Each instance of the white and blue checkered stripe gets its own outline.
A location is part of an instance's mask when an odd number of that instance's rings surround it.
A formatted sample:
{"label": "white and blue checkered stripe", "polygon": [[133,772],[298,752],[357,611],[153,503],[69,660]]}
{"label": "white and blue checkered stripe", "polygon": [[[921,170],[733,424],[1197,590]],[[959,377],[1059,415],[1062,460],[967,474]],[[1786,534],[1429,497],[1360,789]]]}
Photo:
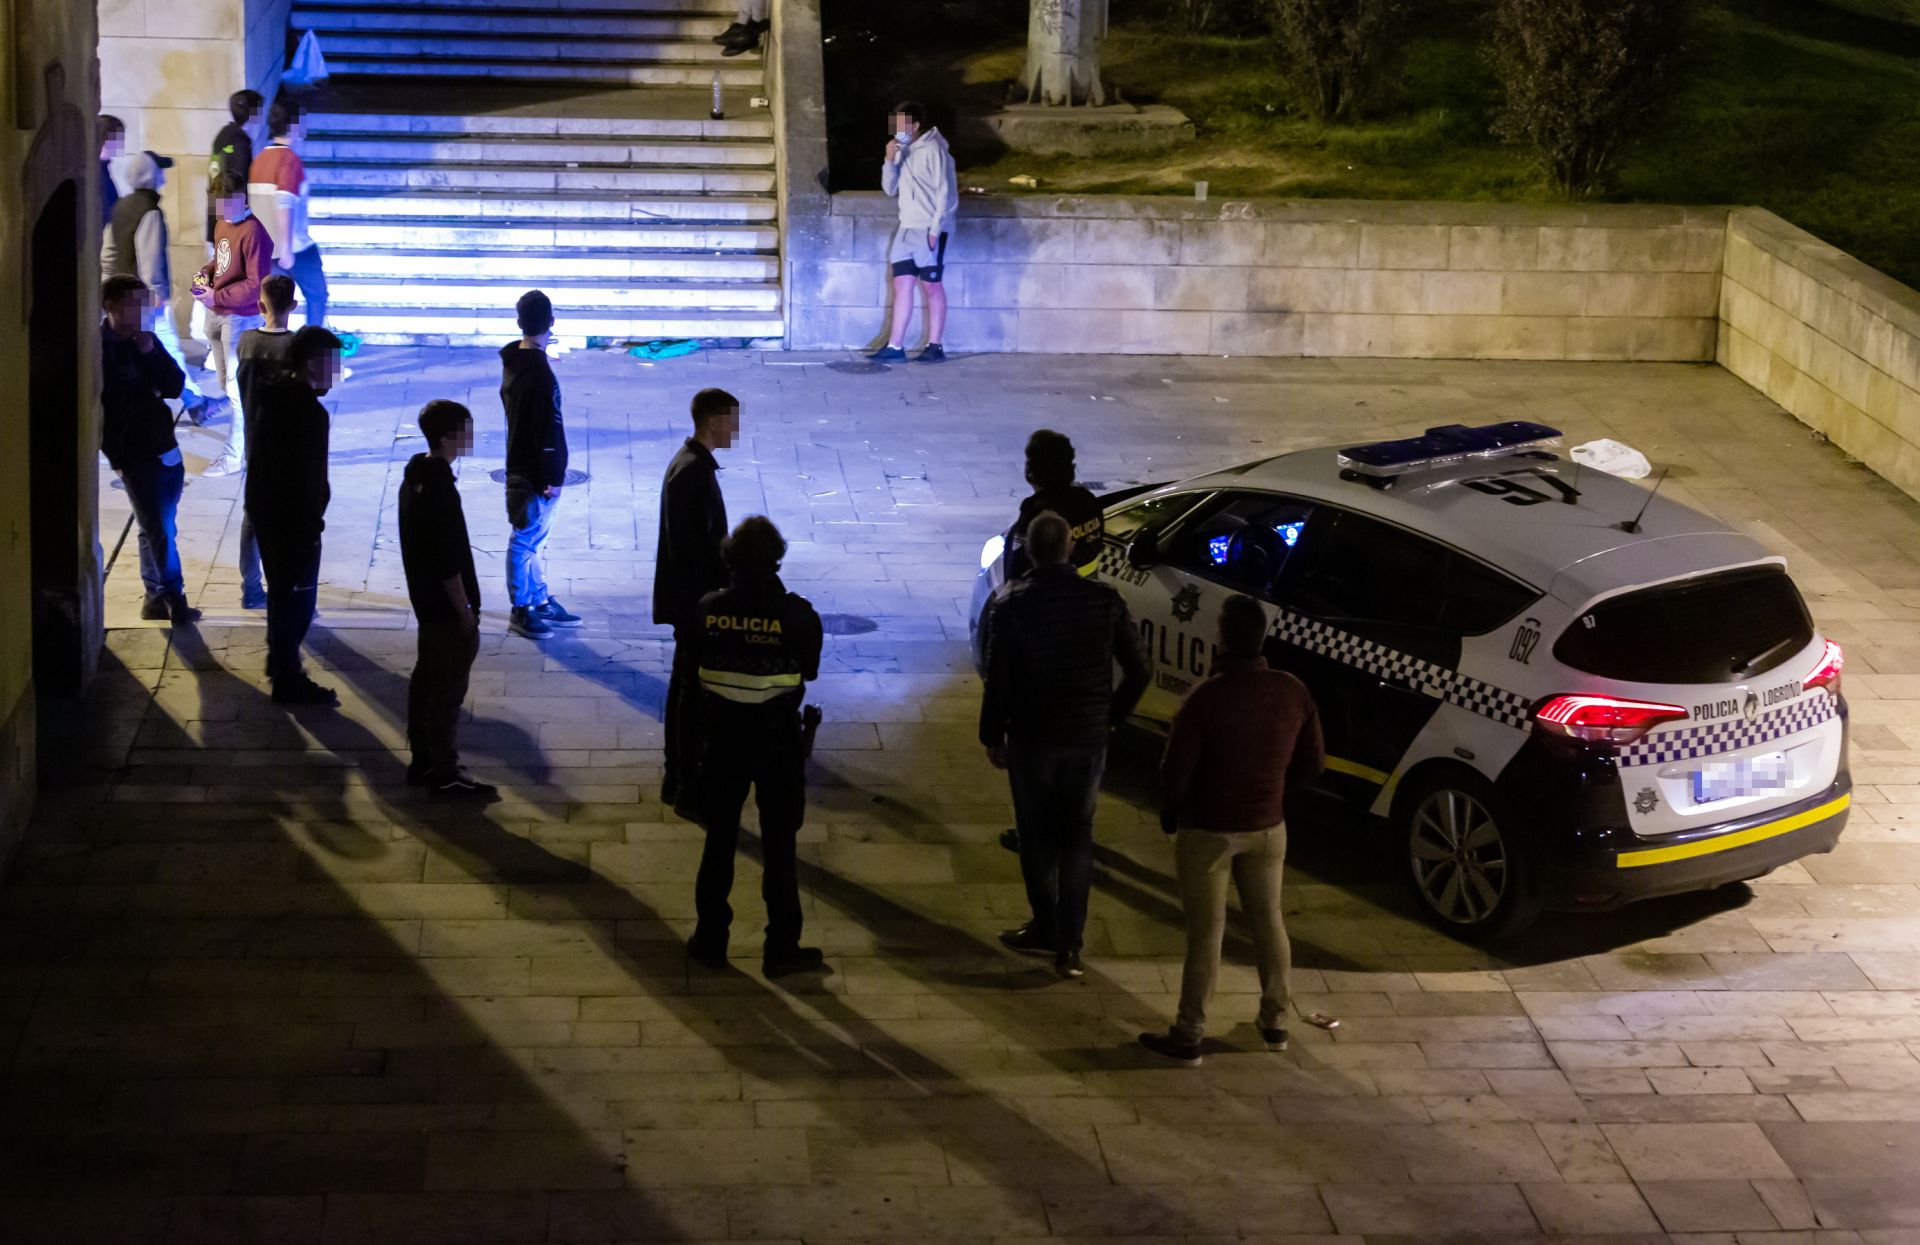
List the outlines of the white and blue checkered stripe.
{"label": "white and blue checkered stripe", "polygon": [[1420,659],[1281,608],[1271,633],[1285,642],[1367,672],[1516,729],[1528,728],[1532,703],[1517,694],[1473,678],[1457,670]]}
{"label": "white and blue checkered stripe", "polygon": [[1619,763],[1623,768],[1655,765],[1700,758],[1735,751],[1812,729],[1837,716],[1836,700],[1831,694],[1815,693],[1799,699],[1785,708],[1757,717],[1752,723],[1740,718],[1651,735],[1619,751]]}

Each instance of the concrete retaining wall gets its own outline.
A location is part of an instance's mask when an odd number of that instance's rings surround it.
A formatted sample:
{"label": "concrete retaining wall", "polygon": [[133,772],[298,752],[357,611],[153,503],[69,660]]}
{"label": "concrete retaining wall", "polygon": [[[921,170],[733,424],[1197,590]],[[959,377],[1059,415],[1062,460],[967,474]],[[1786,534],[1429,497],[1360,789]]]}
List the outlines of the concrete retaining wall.
{"label": "concrete retaining wall", "polygon": [[1920,294],[1765,210],[1742,208],[1730,213],[1720,309],[1719,363],[1910,494],[1920,498]]}
{"label": "concrete retaining wall", "polygon": [[[954,350],[1118,353],[1709,361],[1714,358],[1727,211],[1721,208],[1279,201],[1195,201],[1146,196],[986,197],[964,199],[945,274],[953,313],[945,342]],[[895,217],[891,199],[870,192],[833,194],[824,235],[789,243],[791,347],[860,347],[882,339],[890,296],[885,259]]]}

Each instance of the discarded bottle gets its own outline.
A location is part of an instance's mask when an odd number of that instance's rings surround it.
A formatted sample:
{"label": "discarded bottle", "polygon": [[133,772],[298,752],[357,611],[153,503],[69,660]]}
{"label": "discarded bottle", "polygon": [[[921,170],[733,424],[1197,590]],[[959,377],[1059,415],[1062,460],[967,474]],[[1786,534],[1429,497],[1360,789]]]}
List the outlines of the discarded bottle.
{"label": "discarded bottle", "polygon": [[724,119],[724,107],[723,90],[721,73],[717,69],[712,78],[711,91],[711,119],[718,121]]}

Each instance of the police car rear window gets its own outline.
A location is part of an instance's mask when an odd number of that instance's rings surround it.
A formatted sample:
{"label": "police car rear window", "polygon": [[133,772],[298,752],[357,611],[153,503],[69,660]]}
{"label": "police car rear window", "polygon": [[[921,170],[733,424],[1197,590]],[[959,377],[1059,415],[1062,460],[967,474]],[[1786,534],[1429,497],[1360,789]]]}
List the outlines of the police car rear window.
{"label": "police car rear window", "polygon": [[1610,598],[1571,623],[1554,646],[1555,658],[1574,669],[1607,678],[1656,683],[1723,683],[1760,675],[1806,648],[1815,629],[1801,596],[1789,576],[1776,566],[1717,573]]}

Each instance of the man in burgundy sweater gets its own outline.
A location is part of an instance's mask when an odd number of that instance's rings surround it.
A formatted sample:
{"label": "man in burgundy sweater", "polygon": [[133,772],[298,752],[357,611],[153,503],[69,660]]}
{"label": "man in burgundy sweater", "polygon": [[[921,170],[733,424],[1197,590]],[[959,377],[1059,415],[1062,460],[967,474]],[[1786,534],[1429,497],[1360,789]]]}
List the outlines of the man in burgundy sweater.
{"label": "man in burgundy sweater", "polygon": [[223,171],[212,185],[220,217],[213,236],[214,256],[194,280],[193,295],[207,310],[207,330],[211,348],[206,363],[213,376],[205,389],[210,397],[222,398],[233,392],[231,431],[223,454],[202,473],[213,478],[244,470],[246,460],[246,422],[237,377],[240,337],[263,323],[259,302],[262,281],[272,273],[272,240],[263,224],[251,214],[244,180],[237,174]]}
{"label": "man in burgundy sweater", "polygon": [[1187,925],[1187,947],[1177,1019],[1168,1033],[1142,1033],[1139,1042],[1151,1051],[1189,1066],[1198,1064],[1207,1008],[1215,985],[1225,924],[1228,883],[1235,884],[1253,931],[1262,994],[1257,1024],[1269,1049],[1286,1049],[1291,960],[1280,900],[1286,844],[1283,803],[1289,787],[1311,783],[1325,768],[1324,742],[1316,708],[1306,687],[1293,675],[1271,669],[1261,652],[1268,625],[1265,612],[1256,600],[1240,594],[1224,602],[1218,625],[1220,651],[1214,675],[1192,690],[1175,715],[1161,767],[1163,823],[1171,833],[1177,824],[1176,860]]}

